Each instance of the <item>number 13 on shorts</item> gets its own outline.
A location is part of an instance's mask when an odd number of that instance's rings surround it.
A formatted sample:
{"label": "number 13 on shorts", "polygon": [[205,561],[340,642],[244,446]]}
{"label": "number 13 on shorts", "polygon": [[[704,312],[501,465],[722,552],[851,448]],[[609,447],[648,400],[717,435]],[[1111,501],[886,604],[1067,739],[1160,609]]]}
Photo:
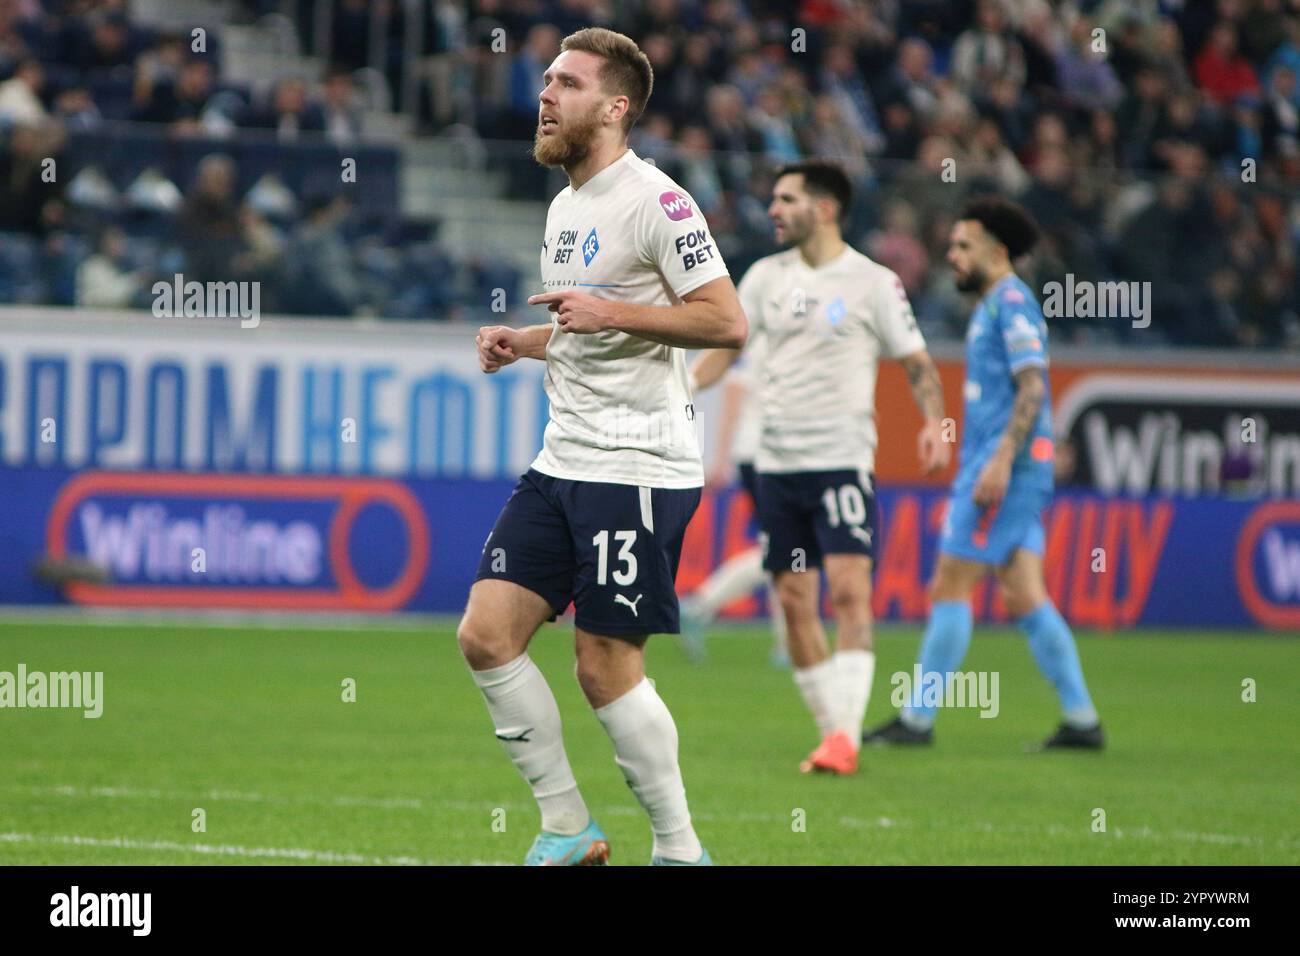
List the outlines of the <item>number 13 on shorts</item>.
{"label": "number 13 on shorts", "polygon": [[[636,581],[638,567],[636,557],[632,550],[636,542],[637,530],[616,530],[613,535],[615,543],[618,547],[616,561],[622,564],[622,568],[615,568],[612,572],[613,582],[619,586],[628,586]],[[609,530],[601,530],[592,538],[592,543],[597,549],[597,569],[596,584],[604,587],[607,583],[610,534]]]}

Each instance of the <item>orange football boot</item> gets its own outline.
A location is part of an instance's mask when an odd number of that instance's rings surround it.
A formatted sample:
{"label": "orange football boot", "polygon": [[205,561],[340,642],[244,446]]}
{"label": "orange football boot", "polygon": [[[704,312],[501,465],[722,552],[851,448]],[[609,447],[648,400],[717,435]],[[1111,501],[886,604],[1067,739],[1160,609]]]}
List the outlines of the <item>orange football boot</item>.
{"label": "orange football boot", "polygon": [[827,772],[839,775],[848,775],[857,771],[858,750],[850,736],[845,731],[834,731],[826,736],[821,743],[799,766],[802,773]]}

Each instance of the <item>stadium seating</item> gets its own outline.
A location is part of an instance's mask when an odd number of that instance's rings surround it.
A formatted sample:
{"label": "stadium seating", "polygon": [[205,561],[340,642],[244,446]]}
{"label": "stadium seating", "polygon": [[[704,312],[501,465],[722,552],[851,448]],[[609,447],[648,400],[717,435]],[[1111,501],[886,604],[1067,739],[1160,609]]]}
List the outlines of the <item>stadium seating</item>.
{"label": "stadium seating", "polygon": [[[860,248],[901,272],[927,335],[958,337],[965,317],[944,280],[941,242],[960,199],[984,189],[1016,195],[1041,219],[1048,241],[1029,271],[1044,282],[1067,271],[1097,280],[1143,278],[1179,287],[1154,335],[1172,344],[1273,347],[1300,346],[1300,284],[1295,267],[1300,216],[1299,23],[1280,8],[1231,5],[1216,13],[1197,5],[1128,14],[1113,4],[1024,2],[885,5],[851,17],[836,5],[713,4],[680,0],[617,13],[610,25],[639,39],[656,65],[656,93],[631,142],[693,191],[735,275],[773,247],[764,211],[773,168],[796,155],[830,155],[845,163],[860,190],[846,233]],[[49,198],[71,212],[0,224],[31,238],[6,237],[0,302],[65,302],[66,249],[91,249],[97,231],[110,222],[127,226],[129,255],[180,255],[175,219],[76,202],[62,186],[93,168],[121,195],[148,169],[188,196],[201,158],[219,152],[235,162],[239,198],[272,172],[301,211],[325,193],[348,194],[352,211],[336,228],[351,240],[352,265],[368,278],[353,314],[428,319],[486,316],[495,280],[515,289],[534,273],[538,228],[563,177],[536,167],[529,156],[537,79],[564,32],[602,15],[599,3],[542,2],[522,12],[492,2],[369,4],[348,0],[133,3],[129,21],[108,7],[76,19],[54,3],[2,16],[45,73],[38,95],[62,172]],[[1124,330],[1084,318],[1056,325],[1066,342],[1121,342]],[[278,104],[277,89],[296,78],[311,88],[301,114]],[[211,76],[178,93],[176,76],[194,59],[211,65]],[[0,159],[7,161],[13,127],[31,119],[0,108]],[[293,217],[271,217],[270,232],[285,246],[302,224]],[[1152,254],[1150,235],[1188,237],[1185,254],[1175,241]],[[310,311],[290,295],[270,295],[282,311]],[[0,80],[18,83],[16,58],[0,64]],[[357,182],[342,182],[342,160],[356,159]],[[50,232],[79,236],[78,243],[48,243]],[[439,262],[437,277],[420,275],[423,262]]]}

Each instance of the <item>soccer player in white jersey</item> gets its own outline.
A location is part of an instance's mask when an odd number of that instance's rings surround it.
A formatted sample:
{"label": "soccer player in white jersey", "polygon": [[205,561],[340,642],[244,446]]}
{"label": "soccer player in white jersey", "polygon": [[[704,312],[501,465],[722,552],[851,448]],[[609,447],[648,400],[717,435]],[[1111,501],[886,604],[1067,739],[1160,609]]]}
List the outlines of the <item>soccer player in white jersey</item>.
{"label": "soccer player in white jersey", "polygon": [[[752,372],[762,362],[760,342],[754,341],[749,344],[740,358],[725,376],[718,420],[717,445],[713,463],[706,477],[706,486],[721,486],[731,482],[733,462],[742,490],[749,498],[757,520],[757,476],[754,464],[759,444],[760,412],[757,383]],[[692,593],[682,600],[681,619],[683,642],[688,658],[699,661],[704,659],[706,629],[730,602],[750,594],[761,585],[767,584],[773,637],[770,661],[774,667],[790,667],[785,630],[785,620],[776,597],[770,574],[763,568],[761,548],[756,546],[728,558]]]}
{"label": "soccer player in white jersey", "polygon": [[[898,276],[845,244],[839,225],[852,200],[852,185],[841,169],[829,162],[810,160],[779,169],[769,210],[778,244],[789,248],[755,262],[738,288],[755,344],[766,351],[759,369],[762,432],[757,459],[759,516],[765,544],[764,567],[773,573],[786,621],[795,681],[822,738],[800,769],[846,774],[856,771],[861,729],[874,675],[870,581],[874,551],[874,398],[877,362],[881,356],[902,362],[925,420],[917,442],[922,471],[928,474],[947,465],[951,451],[942,438],[943,400],[940,381]],[[698,360],[692,370],[699,388],[708,387],[736,360],[737,351],[717,348]],[[825,573],[837,628],[836,652],[831,655],[819,616],[820,567]]]}
{"label": "soccer player in white jersey", "polygon": [[526,652],[535,631],[574,602],[578,682],[613,743],[616,762],[650,819],[654,840],[652,864],[698,865],[711,863],[692,826],[678,759],[678,734],[669,711],[644,673],[644,643],[651,633],[677,633],[680,624],[675,581],[684,531],[700,499],[703,474],[684,348],[744,346],[748,323],[703,217],[677,183],[627,149],[627,133],[645,108],[654,81],[650,62],[631,39],[608,30],[590,27],[568,36],[544,76],[533,156],[541,165],[563,167],[571,182],[550,205],[541,252],[542,293],[528,299],[554,312],[551,323],[516,330],[495,326],[478,330],[480,367],[489,374],[521,358],[545,360],[550,416],[541,451],[516,486],[487,539],[457,639],[485,699],[497,735],[539,803],[542,830],[524,861],[532,866],[605,864],[610,845],[580,795],[564,749],[559,710],[546,680]]}

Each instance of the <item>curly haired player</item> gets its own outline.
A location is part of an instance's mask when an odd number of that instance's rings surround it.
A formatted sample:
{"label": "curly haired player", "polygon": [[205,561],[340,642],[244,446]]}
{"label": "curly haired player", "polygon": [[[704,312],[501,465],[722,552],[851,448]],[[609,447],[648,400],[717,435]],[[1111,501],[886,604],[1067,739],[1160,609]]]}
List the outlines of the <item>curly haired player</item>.
{"label": "curly haired player", "polygon": [[[1031,289],[1015,273],[1011,262],[1031,249],[1038,235],[1036,226],[1020,205],[998,197],[980,197],[969,202],[951,231],[948,259],[960,291],[979,293],[966,338],[965,409],[959,463],[940,540],[940,554],[931,584],[932,610],[918,658],[923,683],[941,684],[961,665],[972,635],[972,592],[993,565],[1009,611],[1025,634],[1040,670],[1057,691],[1063,713],[1061,725],[1042,747],[1102,748],[1105,738],[1084,680],[1072,632],[1046,593],[1043,570],[1044,531],[1040,514],[1053,495],[1053,447],[1047,369],[1047,326]],[[930,744],[936,708],[923,686],[913,688],[910,702],[893,721],[864,736],[863,743]]]}

